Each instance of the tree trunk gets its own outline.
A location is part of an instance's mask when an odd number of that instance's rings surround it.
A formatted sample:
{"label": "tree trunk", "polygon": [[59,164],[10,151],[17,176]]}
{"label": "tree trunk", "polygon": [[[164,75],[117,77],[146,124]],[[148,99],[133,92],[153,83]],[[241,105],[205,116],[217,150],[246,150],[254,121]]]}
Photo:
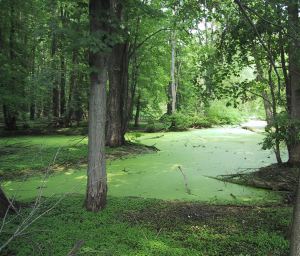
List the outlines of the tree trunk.
{"label": "tree trunk", "polygon": [[[290,131],[291,135],[291,141],[289,149],[289,164],[299,166],[300,164],[300,142],[298,136],[299,132],[300,110],[300,43],[298,38],[299,34],[299,13],[298,8],[299,8],[297,0],[288,0],[288,17],[289,23],[288,32],[290,36],[289,40],[289,74],[291,102],[291,108],[290,117],[293,122],[296,122],[292,126]],[[290,256],[296,256],[300,255],[300,179],[298,179],[298,186],[296,194],[296,198],[295,202],[293,218],[291,239],[290,244]]]}
{"label": "tree trunk", "polygon": [[12,131],[17,129],[16,120],[17,122],[17,112],[12,109],[11,108],[11,107],[7,105],[3,105],[3,112],[5,127],[6,130]]}
{"label": "tree trunk", "polygon": [[13,205],[11,205],[10,201],[9,201],[1,187],[0,185],[0,218],[2,218],[6,215],[7,211],[15,211],[15,209]]}
{"label": "tree trunk", "polygon": [[74,96],[76,93],[76,92],[78,89],[77,73],[78,73],[77,67],[78,63],[78,55],[77,50],[73,49],[72,56],[72,70],[70,78],[69,92],[68,97],[67,109],[65,119],[65,126],[70,126],[71,124],[71,120],[75,110],[75,103]]}
{"label": "tree trunk", "polygon": [[109,73],[109,90],[108,94],[107,115],[107,128],[106,133],[107,145],[112,147],[119,146],[124,144],[124,138],[122,134],[122,118],[123,114],[122,101],[122,88],[123,84],[122,77],[123,69],[122,65],[125,46],[124,44],[118,44],[113,47],[111,56],[110,61],[109,70],[108,75]]}
{"label": "tree trunk", "polygon": [[270,125],[273,123],[272,108],[272,106],[269,98],[270,98],[266,90],[263,90],[262,92],[262,96],[263,100],[264,108],[265,111],[267,124]]}
{"label": "tree trunk", "polygon": [[114,147],[123,145],[125,142],[125,133],[127,128],[128,120],[129,109],[128,102],[128,68],[129,64],[128,53],[128,43],[117,44],[113,47],[110,61],[109,70],[109,92],[107,108],[107,124],[106,141],[108,146]]}
{"label": "tree trunk", "polygon": [[291,232],[290,251],[290,256],[299,256],[300,254],[300,176],[299,174],[298,180],[298,184],[296,192],[296,196],[294,204],[293,215],[292,228]]}
{"label": "tree trunk", "polygon": [[[91,88],[90,86],[89,111],[88,158],[87,185],[87,189],[85,205],[87,210],[95,212],[104,208],[106,204],[107,190],[107,182],[105,158],[105,136],[106,102],[107,67],[107,56],[101,48],[96,51],[90,51],[90,67],[92,71],[90,76]],[[107,23],[109,19],[108,15],[110,8],[110,1],[106,0],[90,0],[89,4],[90,16],[90,30],[92,36],[96,36],[100,33],[108,33],[109,28]]]}
{"label": "tree trunk", "polygon": [[171,83],[171,112],[172,114],[176,112],[176,84],[175,73],[176,51],[176,39],[175,32],[172,32],[171,45]]}
{"label": "tree trunk", "polygon": [[135,127],[139,127],[140,114],[141,100],[141,95],[139,94],[137,99],[136,106],[135,121],[134,125]]}
{"label": "tree trunk", "polygon": [[60,102],[59,98],[60,98],[59,88],[59,84],[57,75],[57,71],[55,61],[55,57],[57,45],[56,40],[56,36],[53,31],[52,40],[51,50],[52,64],[52,71],[54,72],[52,90],[52,113],[55,123],[55,127],[57,124],[57,123],[60,113]]}
{"label": "tree trunk", "polygon": [[36,107],[35,103],[31,103],[30,106],[30,120],[34,120],[35,118]]}
{"label": "tree trunk", "polygon": [[300,165],[300,142],[298,136],[300,130],[299,126],[300,118],[300,46],[299,33],[298,0],[289,0],[288,3],[289,35],[290,33],[289,50],[289,73],[291,101],[291,110],[290,117],[293,124],[290,131],[291,135],[291,141],[289,149],[289,163],[292,165]]}
{"label": "tree trunk", "polygon": [[65,86],[66,88],[66,67],[64,54],[65,53],[61,52],[61,57],[60,55],[61,60],[60,77],[61,81],[60,82],[60,114],[62,117],[65,113],[66,107]]}

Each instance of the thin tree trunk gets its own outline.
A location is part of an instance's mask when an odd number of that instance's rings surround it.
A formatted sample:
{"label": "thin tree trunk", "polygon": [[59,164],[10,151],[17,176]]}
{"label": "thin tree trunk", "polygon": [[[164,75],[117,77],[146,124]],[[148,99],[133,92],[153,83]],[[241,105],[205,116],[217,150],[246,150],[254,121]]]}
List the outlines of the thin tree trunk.
{"label": "thin tree trunk", "polygon": [[[106,204],[107,190],[107,182],[105,158],[105,136],[106,102],[107,67],[107,55],[100,50],[99,48],[97,52],[93,51],[90,52],[90,67],[92,71],[90,77],[91,87],[90,87],[89,110],[89,131],[88,154],[87,189],[85,205],[87,210],[95,212],[104,208]],[[107,22],[110,8],[110,1],[106,0],[90,0],[89,4],[90,16],[90,27],[91,35],[97,35],[100,33],[107,33],[109,29]]]}
{"label": "thin tree trunk", "polygon": [[59,88],[59,84],[58,80],[56,67],[55,60],[55,56],[57,48],[56,37],[56,36],[53,32],[52,39],[51,53],[52,61],[52,70],[54,73],[53,79],[52,98],[52,113],[55,121],[55,125],[56,127],[57,123],[60,113],[59,108],[60,110],[60,102],[59,98],[60,98]]}
{"label": "thin tree trunk", "polygon": [[[9,55],[11,63],[11,69],[13,75],[10,81],[11,92],[14,92],[16,84],[15,80],[14,73],[12,66],[16,57],[15,50],[15,36],[16,32],[15,25],[15,12],[14,5],[15,5],[14,1],[10,1],[10,22],[9,43]],[[4,117],[5,129],[10,131],[18,129],[16,124],[18,112],[17,112],[16,108],[12,102],[7,102],[3,104],[3,113]]]}
{"label": "thin tree trunk", "polygon": [[30,106],[30,120],[34,120],[35,118],[36,107],[35,103],[31,103]]}
{"label": "thin tree trunk", "polygon": [[78,87],[77,75],[78,71],[76,67],[77,67],[78,57],[77,51],[74,49],[73,48],[72,57],[72,69],[70,79],[69,91],[68,98],[67,109],[65,119],[65,126],[70,126],[71,124],[71,120],[75,110],[75,105],[74,94],[75,96],[77,89],[78,91],[77,85]]}
{"label": "thin tree trunk", "polygon": [[176,39],[175,32],[173,32],[171,37],[171,112],[172,114],[176,112],[176,84],[175,73],[176,51]]}
{"label": "thin tree trunk", "polygon": [[137,99],[136,106],[135,121],[134,125],[135,127],[139,127],[140,114],[141,100],[141,95],[139,94]]}
{"label": "thin tree trunk", "polygon": [[66,67],[64,54],[65,53],[61,52],[61,57],[60,55],[61,60],[61,64],[60,73],[61,73],[60,78],[61,78],[60,85],[60,114],[62,117],[65,113],[66,109],[66,99],[65,95],[66,79]]}
{"label": "thin tree trunk", "polygon": [[272,107],[271,104],[269,97],[270,98],[266,90],[263,90],[262,92],[262,96],[263,100],[264,108],[266,116],[266,120],[268,125],[272,125],[273,121]]}
{"label": "thin tree trunk", "polygon": [[276,158],[278,164],[282,164],[282,160],[280,150],[280,141],[278,137],[279,129],[278,123],[276,122],[277,116],[277,104],[276,100],[274,84],[272,78],[272,64],[270,63],[268,74],[269,80],[269,85],[271,94],[272,112],[274,124],[275,131],[276,137],[275,135],[275,140],[274,151]]}

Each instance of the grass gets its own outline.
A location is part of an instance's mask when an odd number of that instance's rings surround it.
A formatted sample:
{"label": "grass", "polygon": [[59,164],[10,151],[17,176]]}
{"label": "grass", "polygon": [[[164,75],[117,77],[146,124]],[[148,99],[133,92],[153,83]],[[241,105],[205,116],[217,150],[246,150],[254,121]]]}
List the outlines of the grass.
{"label": "grass", "polygon": [[[288,248],[287,231],[292,210],[288,207],[217,206],[190,203],[169,202],[153,199],[125,198],[108,197],[108,207],[99,213],[86,212],[82,206],[84,197],[77,195],[70,195],[65,199],[53,210],[34,223],[28,230],[9,245],[3,255],[67,255],[77,241],[84,240],[79,255],[209,255],[287,255]],[[17,218],[10,224],[6,226],[0,240],[4,241],[21,220]],[[40,213],[54,204],[55,199],[47,200],[40,209]],[[23,216],[29,215],[30,207],[22,211]]]}

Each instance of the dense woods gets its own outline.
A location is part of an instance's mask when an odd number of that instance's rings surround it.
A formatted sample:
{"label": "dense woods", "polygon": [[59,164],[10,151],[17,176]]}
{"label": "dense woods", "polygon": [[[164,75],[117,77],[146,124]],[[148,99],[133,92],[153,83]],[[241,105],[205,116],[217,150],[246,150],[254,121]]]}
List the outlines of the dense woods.
{"label": "dense woods", "polygon": [[[299,1],[217,0],[125,0],[1,0],[0,5],[0,118],[2,144],[0,140],[0,158],[16,154],[16,159],[0,167],[1,182],[0,193],[0,216],[3,220],[0,235],[6,225],[6,217],[12,215],[21,216],[22,204],[8,191],[6,182],[29,174],[36,177],[44,167],[46,180],[58,167],[69,172],[68,168],[77,169],[84,163],[87,170],[84,207],[87,211],[103,213],[109,199],[110,183],[132,173],[130,167],[120,165],[121,173],[108,176],[107,158],[123,160],[124,151],[136,154],[140,136],[145,145],[141,151],[159,151],[155,147],[174,132],[190,132],[194,129],[239,125],[251,119],[266,121],[259,147],[273,154],[265,161],[277,171],[286,168],[289,174],[281,177],[280,184],[289,182],[288,209],[294,204],[292,221],[288,233],[289,244],[282,245],[277,240],[278,251],[269,250],[254,255],[285,255],[289,249],[291,255],[300,255],[300,187],[298,173],[300,162],[300,36]],[[37,161],[31,156],[24,160],[18,160],[20,148],[27,150],[23,142],[10,144],[9,138],[17,139],[32,135],[53,135],[88,136],[88,143],[82,144],[85,138],[66,149],[63,144],[54,150],[55,141],[49,143],[53,148],[46,153],[44,163],[35,165],[27,163]],[[36,217],[39,209],[43,209],[43,189],[48,187],[44,180],[32,210],[18,225],[14,234],[6,238],[0,250],[8,254],[17,252],[8,245],[55,207],[50,206]],[[179,149],[174,146],[180,140],[170,140],[170,155],[181,152],[173,162],[168,164],[177,171],[183,180],[185,190],[191,196],[189,175],[191,170],[180,165],[180,156],[185,156],[189,141],[187,136]],[[206,255],[248,255],[246,251],[219,252],[206,251]],[[218,151],[218,145],[206,150],[209,145],[191,145],[194,150],[201,148],[203,154]],[[144,255],[184,255],[179,253],[165,254],[161,250]],[[257,179],[252,185],[264,188],[273,181],[268,180],[258,185]],[[146,217],[132,214],[137,224]],[[166,199],[151,194],[156,188],[150,188],[149,198]],[[198,135],[202,143],[206,143],[208,134]],[[78,240],[73,249],[80,251],[83,244]],[[156,240],[166,227],[157,227]],[[212,174],[202,176],[219,179],[212,170]],[[148,198],[140,193],[128,197]],[[237,170],[222,170],[218,173],[227,174]],[[250,149],[241,162],[254,153]],[[152,144],[148,144],[147,139],[160,139]],[[204,209],[221,215],[215,208]],[[128,205],[128,212],[135,208],[133,203]],[[31,143],[36,155],[42,155],[41,150],[37,151]],[[292,181],[287,181],[290,172],[294,175]],[[231,133],[224,130],[225,135],[230,139]],[[236,196],[230,191],[230,198],[236,200]],[[151,138],[145,133],[158,133]],[[229,177],[245,177],[239,173]],[[225,215],[236,211],[226,209]],[[61,150],[64,155],[63,159],[58,158]],[[149,168],[157,163],[152,159]],[[283,206],[277,201],[274,208]],[[185,221],[178,220],[179,224],[186,225]],[[126,211],[121,217],[128,218]],[[199,161],[198,166],[207,164]],[[19,255],[27,255],[25,250]],[[123,255],[110,253],[106,255]]]}

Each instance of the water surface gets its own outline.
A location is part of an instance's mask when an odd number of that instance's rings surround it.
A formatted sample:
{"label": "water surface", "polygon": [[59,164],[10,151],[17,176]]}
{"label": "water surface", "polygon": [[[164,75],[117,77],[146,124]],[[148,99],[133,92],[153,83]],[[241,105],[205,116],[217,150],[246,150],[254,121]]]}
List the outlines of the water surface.
{"label": "water surface", "polygon": [[[237,128],[213,128],[211,129],[193,130],[185,132],[179,132],[142,134],[139,141],[148,145],[155,145],[160,151],[156,153],[141,155],[121,160],[107,162],[109,195],[116,196],[132,196],[170,200],[182,200],[218,202],[262,202],[278,200],[278,195],[265,190],[221,182],[209,177],[233,173],[240,171],[245,171],[267,165],[275,162],[274,154],[270,151],[261,150],[260,143],[264,135]],[[4,187],[10,195],[15,195],[20,199],[27,199],[35,197],[40,191],[41,186],[43,196],[49,196],[66,193],[85,193],[86,187],[86,166],[82,166],[63,173],[53,175],[46,179],[42,185],[40,177],[32,178],[22,182],[12,181],[5,183]]]}

